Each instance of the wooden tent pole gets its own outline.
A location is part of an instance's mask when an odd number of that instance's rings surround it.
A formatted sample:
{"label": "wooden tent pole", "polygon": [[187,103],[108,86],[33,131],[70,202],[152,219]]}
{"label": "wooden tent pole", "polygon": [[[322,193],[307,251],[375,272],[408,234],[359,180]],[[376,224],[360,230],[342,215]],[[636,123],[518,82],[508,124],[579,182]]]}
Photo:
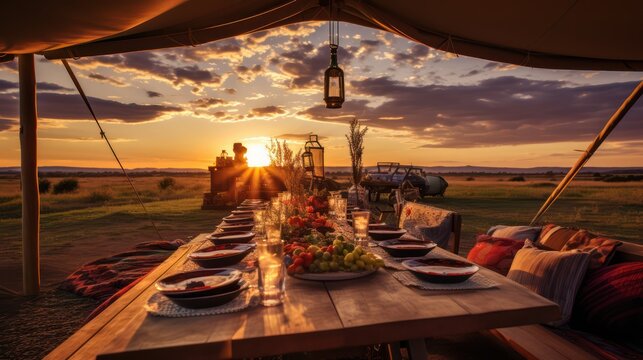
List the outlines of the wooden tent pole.
{"label": "wooden tent pole", "polygon": [[38,295],[40,288],[39,232],[40,226],[40,204],[38,180],[37,149],[37,110],[34,54],[21,54],[19,58],[20,122],[21,168],[22,202],[22,239],[23,261],[23,291],[25,295]]}
{"label": "wooden tent pole", "polygon": [[630,94],[616,111],[610,118],[601,131],[594,140],[581,155],[573,167],[569,171],[563,179],[554,190],[546,201],[541,207],[538,212],[531,221],[530,225],[536,224],[542,216],[559,197],[573,179],[601,145],[611,132],[618,124],[643,93],[643,81],[640,81]]}

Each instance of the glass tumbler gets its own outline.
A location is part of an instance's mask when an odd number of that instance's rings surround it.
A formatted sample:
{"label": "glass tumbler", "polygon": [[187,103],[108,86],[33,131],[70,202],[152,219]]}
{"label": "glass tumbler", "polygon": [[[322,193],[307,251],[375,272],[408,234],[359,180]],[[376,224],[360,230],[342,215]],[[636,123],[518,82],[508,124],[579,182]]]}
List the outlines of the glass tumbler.
{"label": "glass tumbler", "polygon": [[256,248],[258,263],[258,286],[261,298],[262,305],[267,306],[276,306],[283,302],[285,294],[285,278],[286,272],[283,255],[283,242],[280,241],[276,242],[268,242],[258,243]]}
{"label": "glass tumbler", "polygon": [[355,245],[368,246],[368,233],[369,227],[370,211],[352,211],[353,228],[354,232]]}

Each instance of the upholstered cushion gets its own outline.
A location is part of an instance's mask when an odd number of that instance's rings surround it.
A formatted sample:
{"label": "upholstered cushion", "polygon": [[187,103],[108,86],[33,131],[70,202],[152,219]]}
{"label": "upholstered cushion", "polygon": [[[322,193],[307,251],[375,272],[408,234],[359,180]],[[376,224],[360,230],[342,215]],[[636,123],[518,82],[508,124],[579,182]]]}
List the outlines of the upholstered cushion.
{"label": "upholstered cushion", "polygon": [[586,272],[591,254],[578,251],[559,252],[555,251],[548,251],[536,248],[527,240],[524,248],[517,252],[507,277],[523,285],[533,291],[557,303],[561,310],[561,320],[551,323],[551,325],[558,326],[563,325],[569,321],[576,294]]}
{"label": "upholstered cushion", "polygon": [[623,242],[599,236],[598,237],[584,230],[580,230],[568,240],[561,250],[562,251],[578,250],[591,253],[591,258],[589,268],[591,269],[595,269],[609,263],[617,247],[621,245]]}
{"label": "upholstered cushion", "polygon": [[[558,251],[562,249],[565,244],[580,230],[566,227],[562,227],[554,224],[548,224],[543,227],[538,238],[537,242],[539,247],[550,250],[554,250]],[[588,234],[594,237],[596,236],[590,233]]]}
{"label": "upholstered cushion", "polygon": [[470,261],[504,275],[508,273],[515,255],[524,245],[524,240],[518,240],[494,237],[487,235],[479,235],[475,238],[477,242],[468,254],[467,259]]}
{"label": "upholstered cushion", "polygon": [[[454,212],[434,207],[428,205],[409,202],[406,202],[400,214],[399,227],[407,230],[409,234],[419,238],[423,238],[422,229],[425,228],[443,228],[448,231],[447,240],[452,230],[452,220]],[[431,240],[438,242],[442,242],[442,239],[436,239],[432,238]],[[427,232],[425,235],[432,235]]]}
{"label": "upholstered cushion", "polygon": [[602,267],[588,273],[579,291],[576,301],[573,318],[573,325],[614,337],[628,337],[632,339],[643,339],[643,262],[629,262]]}
{"label": "upholstered cushion", "polygon": [[523,240],[528,239],[532,241],[536,241],[539,235],[542,228],[540,227],[520,226],[516,226],[496,225],[488,230],[487,234],[495,237],[502,238],[519,240]]}

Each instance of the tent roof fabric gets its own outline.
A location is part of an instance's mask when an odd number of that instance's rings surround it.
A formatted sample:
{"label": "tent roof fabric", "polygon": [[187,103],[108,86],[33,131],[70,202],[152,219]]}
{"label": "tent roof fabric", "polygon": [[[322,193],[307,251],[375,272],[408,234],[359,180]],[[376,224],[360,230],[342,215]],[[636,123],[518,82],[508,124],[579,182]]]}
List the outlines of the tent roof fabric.
{"label": "tent roof fabric", "polygon": [[[643,0],[624,0],[616,3],[599,0],[549,0],[533,1],[491,0],[482,2],[475,0],[446,1],[436,0],[332,0],[335,19],[388,31],[441,50],[474,57],[531,67],[567,69],[643,71]],[[329,0],[254,0],[232,1],[194,0],[136,0],[85,1],[65,0],[53,1],[35,0],[30,2],[16,1],[4,5],[0,17],[0,61],[11,59],[11,55],[26,53],[40,53],[51,59],[91,56],[183,46],[190,46],[304,21],[324,21],[329,19]]]}

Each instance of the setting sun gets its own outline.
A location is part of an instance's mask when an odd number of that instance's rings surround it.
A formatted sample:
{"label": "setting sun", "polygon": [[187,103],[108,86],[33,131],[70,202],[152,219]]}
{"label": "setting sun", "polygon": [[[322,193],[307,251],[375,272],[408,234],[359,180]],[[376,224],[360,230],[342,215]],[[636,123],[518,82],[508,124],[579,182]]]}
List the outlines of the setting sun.
{"label": "setting sun", "polygon": [[251,144],[247,146],[248,150],[246,154],[247,159],[247,163],[249,167],[261,167],[270,165],[270,158],[267,150],[264,145],[256,144]]}

